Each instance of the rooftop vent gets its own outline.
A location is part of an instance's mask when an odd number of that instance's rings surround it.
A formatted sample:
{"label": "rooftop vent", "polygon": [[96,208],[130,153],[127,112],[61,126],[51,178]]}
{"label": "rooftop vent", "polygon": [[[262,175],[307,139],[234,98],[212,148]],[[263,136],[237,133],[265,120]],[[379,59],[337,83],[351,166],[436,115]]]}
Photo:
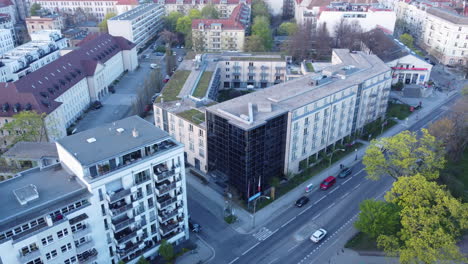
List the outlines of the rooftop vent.
{"label": "rooftop vent", "polygon": [[139,133],[137,129],[135,127],[132,131],[132,135],[135,139],[136,138],[139,136]]}
{"label": "rooftop vent", "polygon": [[96,142],[96,139],[94,138],[89,138],[88,137],[87,142],[90,143]]}
{"label": "rooftop vent", "polygon": [[36,185],[30,184],[26,186],[18,189],[13,190],[13,192],[18,201],[21,205],[25,205],[29,202],[33,201],[39,198]]}
{"label": "rooftop vent", "polygon": [[116,131],[120,134],[125,131],[124,128],[117,128]]}

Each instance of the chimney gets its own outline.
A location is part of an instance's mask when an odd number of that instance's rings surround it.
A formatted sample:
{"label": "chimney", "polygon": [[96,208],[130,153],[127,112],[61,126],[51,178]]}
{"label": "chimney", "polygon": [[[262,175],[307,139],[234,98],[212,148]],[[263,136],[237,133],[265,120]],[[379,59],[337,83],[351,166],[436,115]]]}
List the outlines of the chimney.
{"label": "chimney", "polygon": [[132,135],[135,139],[136,138],[139,136],[139,133],[135,127],[132,131]]}

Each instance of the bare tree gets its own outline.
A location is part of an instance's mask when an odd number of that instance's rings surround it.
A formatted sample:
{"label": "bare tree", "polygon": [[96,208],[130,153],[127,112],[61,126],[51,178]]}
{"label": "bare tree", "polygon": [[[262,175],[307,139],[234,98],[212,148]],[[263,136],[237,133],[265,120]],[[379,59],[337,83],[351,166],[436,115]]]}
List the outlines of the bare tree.
{"label": "bare tree", "polygon": [[328,30],[327,27],[326,23],[322,23],[317,29],[314,34],[313,38],[313,40],[314,38],[313,47],[315,51],[314,58],[319,60],[328,58],[331,56],[332,46],[332,39]]}
{"label": "bare tree", "polygon": [[313,30],[313,26],[311,22],[306,22],[308,23],[301,24],[295,34],[291,36],[284,46],[283,45],[283,50],[285,50],[297,61],[301,61],[310,58],[312,54]]}
{"label": "bare tree", "polygon": [[352,50],[360,50],[362,35],[363,31],[358,21],[354,21],[350,23],[344,18],[342,18],[339,23],[335,25],[334,32],[334,48],[346,48]]}
{"label": "bare tree", "polygon": [[177,41],[177,35],[172,32],[165,29],[163,31],[158,34],[164,39],[164,40],[167,45],[168,42],[171,46],[173,42]]}

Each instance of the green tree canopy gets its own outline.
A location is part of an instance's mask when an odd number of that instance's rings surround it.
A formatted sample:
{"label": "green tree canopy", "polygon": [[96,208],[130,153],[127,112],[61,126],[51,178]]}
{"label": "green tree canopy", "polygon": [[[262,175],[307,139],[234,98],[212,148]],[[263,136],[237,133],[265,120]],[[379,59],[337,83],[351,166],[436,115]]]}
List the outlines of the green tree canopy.
{"label": "green tree canopy", "polygon": [[183,14],[175,11],[173,11],[169,13],[164,19],[165,28],[170,31],[175,31],[176,29],[177,22],[179,18],[183,17]]}
{"label": "green tree canopy", "polygon": [[467,259],[463,257],[456,244],[457,240],[462,233],[468,226],[468,204],[463,204],[459,201],[451,196],[449,192],[435,182],[430,182],[423,175],[418,174],[407,177],[401,177],[395,182],[391,191],[387,193],[385,197],[386,201],[398,205],[401,209],[400,213],[402,229],[394,235],[381,235],[378,239],[378,244],[390,255],[399,256],[401,263],[452,263],[452,261],[459,263],[466,263]]}
{"label": "green tree canopy", "polygon": [[265,47],[264,46],[263,41],[261,37],[256,35],[252,35],[252,36],[247,37],[245,41],[244,48],[245,51],[254,52],[261,52],[266,51]]}
{"label": "green tree canopy", "polygon": [[295,34],[298,30],[298,27],[296,23],[290,22],[284,22],[279,26],[278,30],[278,34],[280,35],[284,35],[291,36]]}
{"label": "green tree canopy", "polygon": [[151,263],[147,260],[142,256],[141,256],[137,262],[136,264],[149,264]]}
{"label": "green tree canopy", "polygon": [[270,17],[268,6],[264,1],[265,0],[253,0],[252,2],[252,6],[251,10],[252,10],[251,14],[254,19],[257,17],[262,16],[263,16],[269,19]]}
{"label": "green tree canopy", "polygon": [[174,259],[175,255],[174,254],[174,250],[172,244],[167,242],[168,241],[163,239],[161,242],[159,249],[159,254],[168,262]]}
{"label": "green tree canopy", "polygon": [[180,17],[177,21],[176,27],[176,31],[181,33],[185,35],[186,37],[190,32],[191,34],[191,29],[192,23],[191,18],[188,16],[182,16],[184,17]]}
{"label": "green tree canopy", "polygon": [[188,13],[188,17],[191,19],[198,19],[202,18],[202,12],[201,14],[200,10],[196,9],[190,9]]}
{"label": "green tree canopy", "polygon": [[206,19],[218,19],[219,17],[219,13],[218,11],[213,4],[208,4],[203,7],[201,11],[202,17]]}
{"label": "green tree canopy", "polygon": [[45,124],[45,114],[39,114],[34,111],[23,111],[19,113],[12,116],[14,120],[4,125],[4,129],[9,132],[9,140],[11,140],[13,144],[20,141],[29,141],[36,142],[47,141],[47,132]]}
{"label": "green tree canopy", "polygon": [[262,40],[263,46],[267,51],[271,50],[273,41],[272,34],[270,26],[270,23],[268,18],[264,16],[259,16],[254,19],[254,22],[252,26],[252,35],[254,35],[259,36]]}
{"label": "green tree canopy", "polygon": [[371,237],[376,239],[380,235],[388,235],[395,234],[400,228],[400,218],[399,213],[400,209],[397,205],[390,203],[382,201],[368,200],[364,200],[360,205],[360,211],[358,219],[354,224],[357,229],[367,234]]}
{"label": "green tree canopy", "polygon": [[367,149],[363,159],[363,163],[366,167],[365,169],[370,179],[378,179],[383,175],[388,175],[396,179],[402,176],[411,176],[420,173],[430,180],[438,178],[440,169],[444,168],[445,163],[444,152],[440,142],[425,129],[422,129],[422,136],[418,136],[415,132],[404,131],[394,136],[371,141],[370,145]]}
{"label": "green tree canopy", "polygon": [[408,47],[412,49],[414,46],[414,40],[412,36],[410,34],[406,33],[404,34],[402,34],[399,39],[400,39],[400,41]]}
{"label": "green tree canopy", "polygon": [[33,3],[30,8],[30,12],[31,16],[36,16],[40,15],[39,11],[40,11],[42,7],[41,6],[39,3]]}
{"label": "green tree canopy", "polygon": [[109,13],[107,13],[104,18],[99,24],[99,27],[101,32],[106,32],[107,34],[108,30],[108,26],[107,22],[108,20],[109,19],[116,16],[116,14],[111,12]]}

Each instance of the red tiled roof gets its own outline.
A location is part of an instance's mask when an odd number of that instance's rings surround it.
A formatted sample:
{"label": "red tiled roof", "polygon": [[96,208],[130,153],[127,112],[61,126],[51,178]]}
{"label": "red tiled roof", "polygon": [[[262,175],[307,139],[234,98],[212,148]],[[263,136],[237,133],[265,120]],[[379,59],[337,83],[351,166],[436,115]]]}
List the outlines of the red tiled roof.
{"label": "red tiled roof", "polygon": [[[239,4],[243,1],[241,0],[227,0],[227,4]],[[195,0],[195,4],[199,4],[204,3],[206,4],[210,2],[207,0]],[[176,4],[177,2],[177,0],[165,0],[164,3],[167,4]],[[220,4],[221,0],[211,0],[211,3],[214,4]],[[192,4],[192,0],[183,0],[183,4]],[[251,4],[252,0],[247,0],[245,1],[247,4]],[[154,0],[155,3],[158,3],[158,0]]]}
{"label": "red tiled roof", "polygon": [[0,0],[0,7],[4,7],[14,5],[12,1],[10,0]]}
{"label": "red tiled roof", "polygon": [[192,20],[192,29],[197,29],[199,26],[199,24],[203,24],[205,28],[210,28],[212,24],[221,24],[223,29],[237,29],[241,30],[245,28],[245,25],[240,21],[242,17],[241,16],[241,10],[244,8],[249,8],[243,4],[240,4],[234,8],[232,12],[230,17],[227,19],[196,19]]}
{"label": "red tiled roof", "polygon": [[79,46],[84,44],[92,40],[93,40],[99,36],[100,35],[105,33],[97,32],[93,32],[91,33],[90,33],[82,40],[75,45],[78,46]]}
{"label": "red tiled roof", "polygon": [[92,76],[98,63],[104,63],[120,51],[132,49],[135,45],[122,37],[114,37],[108,34],[102,34],[97,37],[83,44],[77,49],[72,51],[39,69],[12,83],[0,83],[0,92],[2,95],[0,99],[0,117],[10,117],[16,114],[15,109],[15,105],[20,105],[18,111],[25,110],[33,110],[39,113],[49,113],[55,110],[61,103],[54,100],[84,78],[88,76]]}
{"label": "red tiled roof", "polygon": [[118,0],[117,5],[137,5],[140,3],[136,0]]}

